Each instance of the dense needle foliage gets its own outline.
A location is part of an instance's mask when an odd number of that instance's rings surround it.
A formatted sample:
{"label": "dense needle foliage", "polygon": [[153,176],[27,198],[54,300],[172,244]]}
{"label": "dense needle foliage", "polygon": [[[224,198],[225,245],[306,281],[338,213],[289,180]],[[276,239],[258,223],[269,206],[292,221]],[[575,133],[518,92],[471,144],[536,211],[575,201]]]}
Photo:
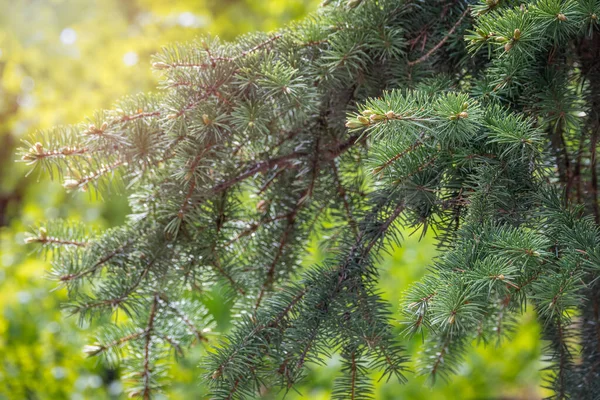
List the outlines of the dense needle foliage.
{"label": "dense needle foliage", "polygon": [[[212,317],[191,294],[209,295],[214,286],[229,292],[237,313],[234,331],[213,347],[203,366],[216,399],[249,398],[271,386],[289,390],[303,377],[307,362],[319,362],[334,353],[341,354],[343,375],[332,393],[337,398],[370,398],[372,386],[368,371],[380,371],[383,379],[407,379],[406,356],[390,319],[390,307],[378,293],[378,257],[389,246],[402,242],[400,227],[436,232],[442,252],[425,279],[406,293],[403,307],[407,334],[424,335],[423,354],[418,373],[450,378],[473,340],[495,343],[509,334],[517,315],[534,306],[542,326],[552,372],[547,382],[558,398],[597,398],[600,388],[600,293],[596,279],[600,265],[600,242],[596,155],[600,125],[600,36],[598,30],[599,2],[590,0],[464,1],[330,0],[316,15],[276,33],[248,35],[231,44],[210,36],[192,43],[169,46],[156,56],[153,66],[161,76],[161,95],[124,98],[111,110],[98,112],[87,124],[33,134],[23,151],[22,160],[62,179],[67,190],[88,190],[108,197],[113,190],[128,190],[132,212],[125,226],[95,236],[72,223],[56,221],[40,227],[28,238],[52,252],[54,278],[70,291],[69,309],[84,320],[103,315],[127,315],[101,330],[86,352],[113,360],[123,358],[133,394],[147,399],[163,385],[169,352],[181,353],[191,343],[207,341]],[[298,265],[310,236],[325,223],[336,257],[302,272]]]}

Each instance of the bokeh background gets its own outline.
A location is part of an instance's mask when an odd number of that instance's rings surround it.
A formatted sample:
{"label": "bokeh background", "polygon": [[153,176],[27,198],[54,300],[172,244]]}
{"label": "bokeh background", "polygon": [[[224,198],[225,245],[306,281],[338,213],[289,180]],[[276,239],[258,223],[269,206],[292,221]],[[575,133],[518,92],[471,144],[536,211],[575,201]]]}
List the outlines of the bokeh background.
{"label": "bokeh background", "polygon": [[[208,33],[230,40],[250,30],[271,30],[316,10],[319,1],[306,0],[0,0],[0,399],[126,399],[119,377],[120,371],[84,357],[82,350],[94,327],[78,326],[75,318],[68,318],[60,309],[66,294],[46,278],[49,265],[34,249],[24,245],[24,233],[32,224],[58,217],[80,220],[99,230],[122,223],[128,210],[126,196],[114,194],[101,200],[82,194],[66,194],[61,186],[35,174],[27,175],[27,166],[15,162],[15,148],[28,133],[58,125],[81,122],[96,109],[109,108],[114,101],[124,95],[157,90],[157,81],[150,70],[151,55],[169,42],[190,40]],[[376,395],[377,399],[536,399],[545,395],[540,386],[543,366],[538,326],[531,311],[520,322],[513,338],[500,346],[475,345],[452,382],[438,382],[432,387],[421,377],[410,375],[408,384],[378,382]],[[426,272],[427,265],[436,254],[435,241],[429,236],[420,241],[407,231],[404,245],[385,257],[382,263],[381,288],[396,310],[403,290]],[[163,398],[184,399],[208,398],[197,365],[204,348],[195,348],[172,369],[173,381]],[[326,366],[312,366],[305,384],[286,399],[328,399],[334,378],[339,374],[339,362],[334,358]],[[215,303],[206,305],[217,314],[218,330],[225,331],[231,327],[227,304]],[[324,257],[320,252],[317,236],[304,262],[307,267]],[[412,354],[418,354],[421,338],[400,338]],[[266,398],[283,398],[283,393],[266,393]],[[402,328],[398,322],[399,337]]]}

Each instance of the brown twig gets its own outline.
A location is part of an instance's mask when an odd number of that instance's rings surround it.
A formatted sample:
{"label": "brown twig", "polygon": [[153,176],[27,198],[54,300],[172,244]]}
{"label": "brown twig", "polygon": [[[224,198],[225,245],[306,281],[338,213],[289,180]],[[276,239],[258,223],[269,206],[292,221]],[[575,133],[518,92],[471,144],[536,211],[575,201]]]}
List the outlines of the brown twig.
{"label": "brown twig", "polygon": [[142,371],[143,386],[142,397],[146,400],[150,400],[151,396],[151,383],[150,350],[151,342],[155,319],[156,317],[159,298],[157,293],[155,295],[152,304],[145,334],[145,341],[143,355],[143,373]]}

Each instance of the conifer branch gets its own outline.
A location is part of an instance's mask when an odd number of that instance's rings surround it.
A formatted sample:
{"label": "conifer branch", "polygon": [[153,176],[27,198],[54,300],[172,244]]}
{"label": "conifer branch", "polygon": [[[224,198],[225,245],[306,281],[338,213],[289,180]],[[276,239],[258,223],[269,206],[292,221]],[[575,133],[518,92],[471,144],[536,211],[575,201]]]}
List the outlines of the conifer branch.
{"label": "conifer branch", "polygon": [[157,117],[161,115],[160,111],[145,112],[139,108],[138,113],[131,115],[123,115],[119,118],[114,120],[107,125],[109,126],[121,123],[129,122],[141,119],[149,118],[153,118]]}
{"label": "conifer branch", "polygon": [[119,160],[111,164],[103,165],[98,169],[78,179],[66,179],[63,185],[66,189],[84,188],[90,183],[97,180],[103,176],[107,174],[112,172],[120,167],[127,165],[127,161]]}
{"label": "conifer branch", "polygon": [[144,332],[145,341],[143,351],[143,369],[142,376],[143,388],[141,395],[145,400],[149,400],[151,396],[151,383],[152,379],[151,374],[152,374],[151,365],[151,349],[152,337],[154,333],[154,326],[158,308],[159,299],[158,294],[155,294],[153,299],[149,316],[147,326]]}
{"label": "conifer branch", "polygon": [[352,352],[351,355],[351,364],[350,368],[351,376],[351,387],[350,400],[354,400],[356,395],[356,390],[357,370],[357,366],[354,352]]}
{"label": "conifer branch", "polygon": [[451,337],[452,336],[448,335],[441,345],[436,355],[434,363],[431,368],[430,375],[431,373],[431,379],[435,382],[438,372],[438,370],[443,362],[445,357],[448,350],[448,347],[450,343]]}
{"label": "conifer branch", "polygon": [[161,333],[157,333],[157,336],[165,341],[170,344],[177,354],[182,355],[184,354],[183,350],[181,346],[177,341],[176,339],[168,335]]}
{"label": "conifer branch", "polygon": [[88,244],[88,242],[79,241],[64,239],[53,237],[41,236],[36,237],[29,237],[24,241],[27,243],[38,243],[42,245],[56,245],[65,246],[86,247]]}
{"label": "conifer branch", "polygon": [[83,270],[76,273],[63,275],[59,277],[60,282],[65,282],[77,280],[83,277],[94,273],[113,258],[124,251],[125,249],[133,244],[133,240],[129,240],[123,245],[101,257],[98,261],[88,268]]}
{"label": "conifer branch", "polygon": [[96,344],[84,347],[84,352],[89,356],[95,356],[108,350],[117,347],[119,347],[130,341],[137,339],[145,335],[145,331],[142,330],[117,339],[109,343],[105,344]]}
{"label": "conifer branch", "polygon": [[353,216],[348,199],[346,190],[343,186],[340,177],[337,166],[332,159],[331,164],[333,171],[333,175],[334,179],[337,189],[339,195],[342,200],[345,212],[348,219],[348,223],[353,231],[355,236],[358,236],[358,232],[357,223]]}
{"label": "conifer branch", "polygon": [[[294,152],[267,160],[258,162],[246,168],[244,172],[229,180],[216,185],[212,187],[211,192],[216,194],[221,192],[259,173],[262,173],[275,167],[284,168],[288,168],[294,161],[311,155],[311,152],[299,151]],[[346,141],[342,143],[334,145],[323,150],[323,160],[331,160],[336,158],[342,154],[359,141],[361,135],[353,135]]]}
{"label": "conifer branch", "polygon": [[[21,161],[62,177],[68,190],[98,186],[118,171],[127,177],[132,211],[127,225],[88,241],[85,230],[69,225],[47,226],[27,238],[53,253],[53,274],[69,288],[70,310],[85,318],[125,311],[128,321],[108,325],[88,352],[117,359],[114,349],[124,346],[125,372],[139,382],[130,392],[145,399],[161,388],[167,354],[179,354],[193,342],[206,342],[205,311],[190,299],[190,278],[199,298],[222,281],[227,285],[226,296],[242,311],[233,317],[234,329],[221,346],[207,353],[208,378],[216,399],[245,399],[277,382],[286,391],[303,378],[305,363],[341,351],[344,377],[335,383],[334,398],[369,398],[373,393],[368,377],[372,369],[403,382],[406,358],[390,323],[390,311],[377,290],[379,251],[401,241],[400,227],[435,235],[442,250],[423,279],[408,290],[402,307],[409,334],[428,331],[419,371],[445,378],[456,371],[472,339],[505,336],[527,305],[533,305],[543,326],[555,379],[549,381],[558,397],[592,398],[576,381],[597,386],[600,345],[596,283],[600,271],[597,154],[600,37],[594,15],[600,15],[594,2],[558,1],[525,1],[520,9],[505,2],[474,4],[463,0],[444,4],[422,2],[415,8],[399,0],[364,0],[326,6],[319,14],[270,35],[247,35],[228,45],[210,37],[192,44],[167,46],[152,65],[162,71],[160,95],[125,98],[114,110],[98,112],[88,124],[38,133],[25,143]],[[302,269],[299,260],[319,222],[324,224],[336,255],[314,268]],[[425,54],[412,61],[406,55],[419,47]],[[584,349],[576,364],[571,358],[578,347]],[[443,52],[445,63],[429,62]],[[448,15],[459,17],[448,30]],[[466,27],[466,42],[455,34]]]}
{"label": "conifer branch", "polygon": [[266,277],[261,287],[255,303],[254,309],[255,311],[259,308],[266,291],[271,288],[275,279],[275,272],[277,264],[283,252],[288,240],[288,238],[294,228],[295,220],[295,215],[298,209],[294,209],[288,216],[287,221],[287,225],[277,246],[277,250],[275,255],[267,271]]}
{"label": "conifer branch", "polygon": [[423,134],[421,134],[418,140],[413,144],[404,150],[396,154],[390,158],[386,160],[383,164],[373,169],[373,174],[378,174],[387,168],[410,152],[414,151],[417,148],[422,145]]}
{"label": "conifer branch", "polygon": [[421,63],[428,60],[429,57],[443,46],[449,38],[460,25],[465,17],[468,13],[470,11],[470,7],[466,7],[462,14],[454,25],[442,39],[442,40],[435,45],[432,49],[418,59],[413,61],[408,61],[408,65],[412,67],[413,66]]}
{"label": "conifer branch", "polygon": [[45,150],[41,143],[37,142],[34,146],[32,146],[29,152],[24,154],[21,159],[30,163],[31,164],[42,159],[53,158],[60,158],[72,156],[82,156],[90,153],[89,149],[84,147],[82,148],[67,147],[54,150]]}
{"label": "conifer branch", "polygon": [[208,342],[208,338],[194,325],[190,319],[181,309],[171,302],[166,301],[159,298],[159,302],[164,305],[168,308],[172,310],[184,323],[193,335],[197,338],[199,342]]}

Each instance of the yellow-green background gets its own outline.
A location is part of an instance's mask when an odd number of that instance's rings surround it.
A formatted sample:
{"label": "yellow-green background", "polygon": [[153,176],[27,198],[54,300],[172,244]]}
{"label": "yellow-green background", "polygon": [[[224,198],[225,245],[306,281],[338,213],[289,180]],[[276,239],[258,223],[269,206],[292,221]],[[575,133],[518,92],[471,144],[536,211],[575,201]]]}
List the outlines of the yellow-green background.
{"label": "yellow-green background", "polygon": [[[208,32],[229,40],[248,30],[271,30],[316,9],[319,2],[312,0],[0,0],[0,399],[89,399],[124,398],[123,388],[117,379],[119,372],[84,356],[81,350],[91,332],[88,327],[78,327],[74,318],[68,318],[59,310],[66,293],[52,290],[56,285],[45,278],[48,265],[34,249],[23,245],[23,233],[30,225],[57,217],[79,219],[98,229],[121,223],[127,211],[125,197],[115,195],[100,201],[83,194],[65,194],[61,186],[35,174],[25,178],[26,166],[15,163],[14,148],[23,137],[33,130],[82,121],[96,109],[107,108],[122,95],[155,90],[157,83],[149,68],[151,55],[169,42],[190,40]],[[376,397],[383,399],[532,399],[540,397],[540,354],[539,329],[532,314],[523,317],[518,333],[501,347],[477,348],[469,353],[457,376],[448,383],[439,382],[432,388],[425,386],[425,378],[409,375],[409,383],[404,385],[394,382],[377,384]],[[422,276],[435,252],[433,239],[427,237],[421,242],[407,235],[404,247],[395,250],[382,264],[382,290],[396,309],[402,292],[409,283]],[[195,349],[173,369],[173,383],[164,395],[168,398],[193,399],[206,397],[206,389],[200,380],[197,365],[202,349]],[[299,393],[290,393],[288,398],[328,399],[333,379],[339,372],[339,362],[334,358],[324,367],[313,367]],[[223,329],[228,327],[228,314],[225,308],[212,307]],[[414,355],[418,352],[421,340],[400,338]],[[314,246],[304,262],[307,266],[323,257]],[[271,392],[270,399],[282,396]]]}

